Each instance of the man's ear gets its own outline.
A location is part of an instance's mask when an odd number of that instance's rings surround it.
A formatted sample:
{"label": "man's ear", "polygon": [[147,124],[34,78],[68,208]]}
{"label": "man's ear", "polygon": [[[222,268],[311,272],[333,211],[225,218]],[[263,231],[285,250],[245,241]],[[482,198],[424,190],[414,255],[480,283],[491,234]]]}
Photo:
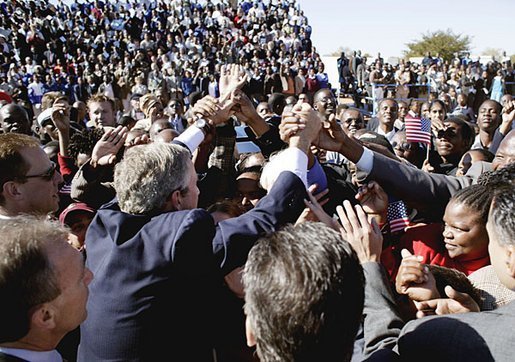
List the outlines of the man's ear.
{"label": "man's ear", "polygon": [[31,325],[35,326],[40,329],[47,329],[47,330],[55,328],[56,323],[55,322],[55,312],[52,306],[47,303],[44,303],[36,309],[36,312],[32,313],[31,320]]}
{"label": "man's ear", "polygon": [[247,346],[252,347],[256,345],[256,343],[254,333],[250,325],[249,317],[247,316],[246,315],[245,325],[245,329],[247,342]]}
{"label": "man's ear", "polygon": [[182,198],[179,190],[174,190],[170,196],[169,201],[172,207],[172,210],[181,210],[181,202]]}
{"label": "man's ear", "polygon": [[14,181],[7,181],[3,186],[2,191],[2,195],[7,199],[18,199],[23,196],[19,187],[21,185]]}

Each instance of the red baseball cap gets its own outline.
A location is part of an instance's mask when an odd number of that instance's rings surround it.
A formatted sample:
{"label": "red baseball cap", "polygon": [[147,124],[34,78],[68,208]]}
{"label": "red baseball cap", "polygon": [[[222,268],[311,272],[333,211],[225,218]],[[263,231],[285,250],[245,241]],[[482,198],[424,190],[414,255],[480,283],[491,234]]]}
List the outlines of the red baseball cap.
{"label": "red baseball cap", "polygon": [[94,214],[95,210],[86,204],[84,203],[79,202],[77,203],[72,203],[69,205],[60,213],[59,218],[60,223],[64,225],[67,217],[68,217],[70,213],[79,212],[77,211],[88,212]]}

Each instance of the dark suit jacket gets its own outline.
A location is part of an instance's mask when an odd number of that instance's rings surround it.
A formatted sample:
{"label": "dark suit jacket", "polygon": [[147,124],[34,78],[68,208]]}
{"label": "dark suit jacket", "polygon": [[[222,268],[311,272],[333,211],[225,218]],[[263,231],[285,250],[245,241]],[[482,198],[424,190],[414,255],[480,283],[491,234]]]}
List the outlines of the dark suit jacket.
{"label": "dark suit jacket", "polygon": [[514,302],[493,311],[474,313],[468,313],[428,317],[411,321],[403,327],[403,323],[394,303],[394,298],[381,265],[377,263],[365,263],[364,266],[366,278],[364,315],[365,357],[373,359],[377,352],[383,349],[392,349],[399,354],[402,361],[513,361],[515,353],[515,338],[512,327],[515,323],[515,306]]}
{"label": "dark suit jacket", "polygon": [[224,333],[223,321],[216,321],[218,294],[222,281],[222,276],[245,263],[248,252],[258,237],[286,223],[294,222],[304,207],[303,199],[307,197],[305,186],[296,175],[284,171],[279,177],[267,196],[260,200],[254,209],[239,217],[227,220],[215,225],[210,214],[202,209],[198,209],[170,212],[152,216],[126,214],[120,211],[116,200],[99,209],[86,234],[87,264],[94,274],[87,305],[88,317],[81,327],[81,341],[79,349],[79,361],[117,360],[122,361],[156,361],[164,358],[172,360],[207,361],[212,359],[213,333]]}
{"label": "dark suit jacket", "polygon": [[427,173],[423,171],[396,161],[380,154],[374,152],[373,167],[369,175],[361,172],[358,175],[360,179],[368,179],[378,181],[388,195],[391,195],[403,200],[411,206],[420,210],[427,210],[437,215],[442,215],[449,200],[456,192],[474,183],[481,172],[485,169],[483,163],[477,162],[472,165],[466,176],[458,177],[439,174]]}
{"label": "dark suit jacket", "polygon": [[0,352],[0,362],[29,362],[25,360],[17,357]]}

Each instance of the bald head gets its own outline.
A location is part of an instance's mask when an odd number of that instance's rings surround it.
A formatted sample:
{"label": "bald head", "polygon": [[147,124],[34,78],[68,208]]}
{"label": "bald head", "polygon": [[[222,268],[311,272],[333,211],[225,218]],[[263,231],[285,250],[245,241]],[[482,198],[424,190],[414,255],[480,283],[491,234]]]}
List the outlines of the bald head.
{"label": "bald head", "polygon": [[159,119],[152,123],[152,124],[149,129],[149,135],[151,140],[154,140],[155,137],[164,130],[168,129],[172,129],[172,126],[170,122],[166,119]]}
{"label": "bald head", "polygon": [[15,104],[9,104],[0,108],[0,123],[2,127],[4,133],[17,133],[31,135],[31,123],[29,119],[28,115],[26,111],[22,106]]}

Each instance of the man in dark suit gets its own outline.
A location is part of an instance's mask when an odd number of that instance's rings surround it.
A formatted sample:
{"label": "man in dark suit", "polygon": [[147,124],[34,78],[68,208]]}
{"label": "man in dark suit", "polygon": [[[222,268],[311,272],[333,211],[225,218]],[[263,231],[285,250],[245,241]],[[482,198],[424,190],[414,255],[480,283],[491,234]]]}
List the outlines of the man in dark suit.
{"label": "man in dark suit", "polygon": [[391,195],[410,203],[410,206],[421,210],[425,209],[441,216],[451,196],[458,191],[476,182],[481,173],[486,170],[495,170],[515,162],[515,130],[510,131],[502,141],[491,164],[483,162],[476,162],[469,170],[465,176],[459,177],[428,173],[402,163],[370,150],[345,134],[339,125],[331,125],[331,129],[324,129],[317,141],[318,146],[327,150],[339,152],[355,164],[359,171],[358,176],[364,180],[377,180],[386,192]]}
{"label": "man in dark suit", "polygon": [[57,223],[40,217],[19,216],[0,220],[0,254],[2,258],[0,265],[0,317],[2,324],[0,331],[0,361],[62,361],[62,355],[55,349],[66,334],[79,326],[87,317],[86,304],[88,296],[88,286],[93,277],[91,271],[84,267],[83,258],[79,251],[68,243],[68,231]]}
{"label": "man in dark suit", "polygon": [[257,238],[283,224],[295,221],[303,209],[306,192],[307,155],[311,143],[320,130],[321,121],[307,104],[298,116],[304,118],[306,126],[300,133],[289,140],[289,147],[280,161],[282,170],[270,192],[249,213],[215,224],[210,214],[197,206],[199,192],[196,184],[197,176],[190,156],[207,134],[205,129],[227,120],[222,116],[232,105],[220,107],[215,115],[208,114],[212,100],[199,100],[195,113],[208,118],[209,124],[200,119],[175,139],[173,144],[156,143],[130,148],[115,169],[114,182],[117,198],[99,209],[88,230],[86,244],[88,254],[87,265],[97,276],[90,288],[90,299],[87,306],[89,315],[87,321],[81,325],[81,343],[79,349],[79,361],[112,360],[135,361],[169,359],[200,361],[212,360],[215,334],[223,330],[223,317],[217,314],[218,290],[225,275],[245,263],[248,252]]}

